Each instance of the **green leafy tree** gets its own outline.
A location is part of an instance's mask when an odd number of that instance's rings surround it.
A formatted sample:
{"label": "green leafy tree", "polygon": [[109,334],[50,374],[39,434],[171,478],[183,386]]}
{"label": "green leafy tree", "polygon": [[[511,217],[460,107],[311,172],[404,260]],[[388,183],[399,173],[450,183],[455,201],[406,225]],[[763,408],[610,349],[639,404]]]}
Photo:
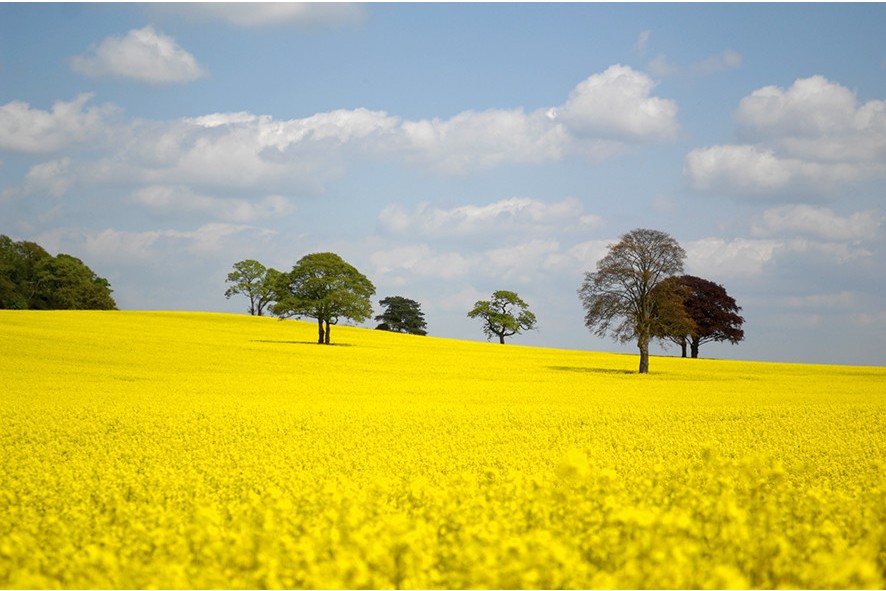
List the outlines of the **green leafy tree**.
{"label": "green leafy tree", "polygon": [[244,294],[249,300],[248,311],[250,315],[262,316],[265,310],[273,301],[275,285],[281,272],[271,268],[267,268],[256,260],[248,259],[233,264],[234,271],[228,274],[226,282],[233,284],[226,290],[225,295],[228,299],[237,294]]}
{"label": "green leafy tree", "polygon": [[[675,323],[660,326],[660,337],[671,341],[681,346],[682,357],[687,357],[687,344],[693,359],[698,357],[700,345],[707,342],[718,342],[727,341],[735,345],[744,338],[743,324],[745,319],[738,314],[742,309],[727,292],[723,286],[708,280],[689,275],[684,275],[663,280],[655,289],[676,294],[679,304],[680,312],[688,319],[688,323]],[[675,317],[673,312],[664,316],[671,318]]]}
{"label": "green leafy tree", "polygon": [[39,282],[50,309],[93,309],[108,310],[117,309],[111,294],[110,284],[107,280],[98,276],[78,258],[65,254],[61,254],[43,260],[38,270]]}
{"label": "green leafy tree", "polygon": [[112,297],[109,282],[95,273],[78,258],[62,253],[54,257],[36,243],[27,241],[14,242],[4,234],[0,239],[0,308],[9,309],[116,309],[116,304]]}
{"label": "green leafy tree", "polygon": [[518,334],[525,330],[530,330],[536,328],[537,322],[535,315],[529,311],[529,306],[515,292],[500,290],[494,292],[490,300],[481,300],[476,302],[473,309],[466,315],[471,318],[479,318],[484,322],[483,331],[490,339],[494,336],[498,337],[501,344],[505,344],[505,338]]}
{"label": "green leafy tree", "polygon": [[598,262],[594,273],[588,272],[579,291],[579,296],[586,313],[584,324],[597,335],[602,337],[609,333],[616,339],[625,342],[636,339],[640,355],[639,373],[649,373],[649,341],[655,335],[658,318],[653,290],[657,284],[668,277],[682,273],[686,253],[676,240],[664,232],[648,229],[635,229],[622,236],[618,244],[610,245],[608,254]]}
{"label": "green leafy tree", "polygon": [[377,329],[425,336],[427,332],[427,326],[419,303],[413,300],[399,296],[391,296],[380,300],[380,304],[386,309],[382,314],[376,316],[374,320],[382,322],[377,327]]}
{"label": "green leafy tree", "polygon": [[275,292],[276,303],[272,308],[274,313],[280,317],[305,317],[317,319],[318,325],[318,344],[330,344],[331,325],[336,324],[340,318],[347,318],[360,323],[371,317],[372,307],[370,299],[375,293],[375,287],[366,277],[335,253],[314,253],[302,257],[294,266],[291,272],[279,274]]}

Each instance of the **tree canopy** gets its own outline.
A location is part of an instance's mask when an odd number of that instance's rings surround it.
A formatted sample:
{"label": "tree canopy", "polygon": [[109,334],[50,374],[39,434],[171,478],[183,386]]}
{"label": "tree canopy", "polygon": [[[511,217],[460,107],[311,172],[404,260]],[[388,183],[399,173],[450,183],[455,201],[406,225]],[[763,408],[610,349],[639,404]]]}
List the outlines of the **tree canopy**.
{"label": "tree canopy", "polygon": [[27,241],[14,242],[8,236],[0,235],[0,309],[96,309],[111,310],[117,308],[109,282],[95,273],[78,258],[64,253],[53,256],[36,243]]}
{"label": "tree canopy", "polygon": [[381,322],[376,329],[419,335],[427,335],[427,326],[419,302],[400,296],[391,296],[380,300],[380,304],[386,308],[382,314],[376,316],[375,320]]}
{"label": "tree canopy", "polygon": [[648,229],[636,229],[623,235],[618,243],[608,247],[608,254],[596,263],[596,272],[587,272],[578,294],[586,313],[585,325],[598,336],[609,334],[615,339],[625,342],[636,338],[640,356],[639,373],[649,373],[649,342],[656,330],[656,308],[653,290],[657,284],[668,277],[682,273],[686,253],[676,240],[664,232]]}
{"label": "tree canopy", "polygon": [[308,317],[318,320],[318,344],[330,344],[330,325],[336,324],[340,318],[348,318],[356,322],[366,321],[372,314],[371,298],[375,293],[375,288],[371,281],[335,253],[326,252],[306,255],[295,264],[291,272],[279,274],[274,291],[276,303],[272,308],[274,313],[280,317]]}
{"label": "tree canopy", "polygon": [[505,344],[505,338],[536,327],[537,321],[535,316],[529,309],[528,304],[519,297],[516,293],[511,291],[500,290],[494,292],[490,300],[481,300],[476,302],[473,309],[468,313],[468,317],[482,319],[484,332],[490,340],[494,335],[498,337],[501,344]]}
{"label": "tree canopy", "polygon": [[[656,336],[672,341],[681,346],[682,356],[687,357],[687,343],[690,348],[692,358],[698,358],[700,344],[715,341],[719,342],[726,341],[736,344],[744,338],[743,324],[744,320],[738,313],[741,309],[723,286],[705,279],[689,275],[666,278],[656,288],[660,300],[673,302],[675,295],[678,309],[672,308],[662,310],[662,317],[671,321],[658,325]],[[682,314],[688,323],[673,322],[675,315]]]}
{"label": "tree canopy", "polygon": [[274,293],[274,287],[280,272],[272,268],[267,268],[257,260],[247,259],[233,264],[234,271],[228,274],[226,282],[232,284],[225,292],[226,299],[238,294],[244,294],[249,300],[248,311],[250,315],[262,316],[266,307],[273,301]]}

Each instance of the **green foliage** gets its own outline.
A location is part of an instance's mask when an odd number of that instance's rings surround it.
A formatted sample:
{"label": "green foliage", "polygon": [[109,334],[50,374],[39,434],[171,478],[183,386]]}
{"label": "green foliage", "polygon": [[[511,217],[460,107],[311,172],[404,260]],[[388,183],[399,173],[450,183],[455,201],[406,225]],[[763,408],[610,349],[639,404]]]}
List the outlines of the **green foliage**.
{"label": "green foliage", "polygon": [[238,294],[244,294],[249,300],[249,306],[248,311],[250,315],[262,316],[265,310],[273,300],[275,284],[279,278],[280,272],[272,268],[267,268],[256,260],[248,259],[233,264],[234,271],[228,274],[226,282],[232,284],[225,292],[226,299]]}
{"label": "green foliage", "polygon": [[386,308],[382,314],[376,316],[375,320],[381,322],[376,329],[419,335],[427,335],[427,325],[424,319],[424,315],[421,311],[419,302],[399,296],[390,296],[381,300],[380,304]]}
{"label": "green foliage", "polygon": [[314,253],[302,257],[289,273],[279,275],[274,290],[276,303],[272,308],[274,313],[280,317],[308,317],[318,320],[319,335],[318,344],[330,344],[330,325],[337,323],[340,318],[347,318],[359,323],[367,320],[372,314],[371,296],[375,295],[375,287],[366,277],[335,253]]}
{"label": "green foliage", "polygon": [[116,304],[112,297],[109,282],[96,274],[78,258],[62,253],[54,257],[36,243],[27,241],[13,242],[8,236],[0,235],[0,308],[7,309],[96,309],[107,310],[116,309]]}
{"label": "green foliage", "polygon": [[484,323],[483,330],[489,339],[496,335],[499,339],[499,343],[504,344],[504,338],[535,328],[537,323],[536,317],[528,308],[528,304],[519,297],[515,292],[500,290],[493,293],[491,300],[481,300],[476,302],[473,309],[468,313],[468,317],[482,319]]}

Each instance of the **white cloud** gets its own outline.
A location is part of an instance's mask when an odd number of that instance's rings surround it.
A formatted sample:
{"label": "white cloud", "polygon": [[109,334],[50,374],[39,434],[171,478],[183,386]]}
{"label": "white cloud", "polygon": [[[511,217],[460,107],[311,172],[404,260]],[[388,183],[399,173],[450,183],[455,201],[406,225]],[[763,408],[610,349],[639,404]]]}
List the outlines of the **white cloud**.
{"label": "white cloud", "polygon": [[150,186],[136,190],[132,195],[132,201],[148,208],[159,212],[178,215],[182,214],[197,213],[209,218],[242,223],[271,218],[277,218],[291,213],[294,209],[286,198],[274,195],[254,200],[242,198],[226,198],[212,197],[195,193],[187,186]]}
{"label": "white cloud", "polygon": [[759,275],[773,259],[778,249],[783,248],[783,243],[775,240],[753,240],[740,238],[731,240],[716,238],[707,238],[686,243],[684,247],[687,253],[686,266],[687,272],[693,275],[712,278],[723,277],[746,277]]}
{"label": "white cloud", "polygon": [[405,159],[422,163],[440,172],[450,174],[464,174],[505,164],[534,164],[562,159],[567,153],[578,152],[598,160],[618,154],[629,143],[672,139],[679,129],[676,102],[651,95],[655,84],[649,76],[625,66],[612,66],[602,73],[593,75],[575,87],[564,105],[527,113],[522,109],[492,109],[480,112],[465,111],[447,120],[434,119],[402,122],[396,134],[389,137],[390,145],[400,152]]}
{"label": "white cloud", "polygon": [[111,105],[86,108],[86,103],[92,98],[93,94],[82,94],[70,102],[59,101],[54,103],[51,111],[35,109],[25,102],[13,101],[0,107],[0,149],[29,153],[46,153],[59,151],[77,143],[96,142],[108,134],[111,116],[117,113],[117,108]]}
{"label": "white cloud", "polygon": [[417,206],[411,212],[396,204],[387,205],[379,215],[379,225],[385,230],[393,234],[438,237],[458,237],[508,233],[531,234],[562,232],[568,229],[589,228],[599,223],[600,217],[585,213],[581,202],[574,198],[551,203],[524,197],[513,197],[484,205],[467,205],[448,209],[434,208],[425,203]]}
{"label": "white cloud", "polygon": [[735,69],[741,66],[743,59],[741,54],[731,49],[727,49],[720,53],[712,56],[697,64],[692,67],[692,71],[696,74],[701,75],[707,75],[731,69]]}
{"label": "white cloud", "polygon": [[623,140],[661,140],[674,138],[679,130],[676,101],[650,96],[656,84],[650,77],[627,66],[614,65],[602,73],[591,76],[576,87],[563,107],[556,112],[557,120],[564,122],[571,132],[579,136],[590,136]]}
{"label": "white cloud", "polygon": [[103,77],[108,76],[131,79],[152,84],[168,84],[189,82],[208,75],[193,56],[178,45],[173,38],[157,31],[151,25],[140,29],[133,29],[124,37],[109,37],[83,55],[70,58],[70,66],[76,72],[91,77]]}
{"label": "white cloud", "polygon": [[812,164],[793,159],[781,159],[773,151],[752,145],[718,145],[710,147],[692,150],[687,155],[684,169],[694,189],[704,191],[765,193],[784,188],[797,178],[810,175],[816,167]]}
{"label": "white cloud", "polygon": [[110,228],[97,232],[84,233],[79,239],[88,255],[100,261],[111,261],[127,263],[148,261],[158,263],[171,258],[181,258],[182,253],[203,254],[221,252],[233,237],[248,237],[250,241],[274,235],[272,231],[241,224],[219,223],[209,223],[192,230],[171,230],[125,231]]}
{"label": "white cloud", "polygon": [[873,100],[859,106],[854,92],[821,76],[798,80],[787,90],[772,86],[763,87],[742,100],[736,113],[739,136],[745,140],[743,144],[714,146],[691,151],[686,158],[685,174],[694,188],[701,191],[771,193],[800,189],[823,192],[847,183],[886,176],[886,100]]}
{"label": "white cloud", "polygon": [[640,33],[636,42],[634,46],[634,50],[637,55],[641,57],[645,56],[647,51],[651,33],[651,32],[647,30]]}
{"label": "white cloud", "polygon": [[490,275],[497,276],[506,281],[516,281],[522,283],[527,283],[532,281],[555,264],[556,258],[552,259],[561,251],[558,241],[551,239],[535,239],[530,241],[510,246],[488,250],[481,259],[482,266]]}
{"label": "white cloud", "polygon": [[30,194],[46,193],[53,197],[60,197],[66,193],[73,183],[70,173],[71,159],[66,157],[58,160],[54,160],[35,165],[29,169],[25,177],[25,191]]}
{"label": "white cloud", "polygon": [[665,77],[673,75],[681,71],[680,67],[668,61],[668,60],[664,54],[659,53],[646,65],[649,72],[658,77]]}
{"label": "white cloud", "polygon": [[143,179],[154,184],[175,184],[192,183],[214,187],[265,187],[273,191],[291,190],[305,187],[317,192],[325,180],[340,173],[344,158],[354,152],[371,154],[373,145],[386,143],[385,134],[396,125],[398,120],[381,112],[357,109],[352,111],[342,110],[318,114],[307,118],[277,121],[268,116],[256,116],[245,113],[218,113],[157,126],[147,126],[134,132],[142,135],[142,141],[129,142],[130,151],[113,157],[118,167],[121,158],[129,161]]}
{"label": "white cloud", "polygon": [[506,110],[494,109],[481,112],[466,111],[444,121],[438,119],[403,122],[400,128],[402,153],[407,160],[417,160],[440,172],[451,174],[462,174],[492,168],[503,164],[522,163],[533,164],[560,159],[568,147],[569,139],[564,129],[554,123],[541,110],[528,115],[521,109]]}
{"label": "white cloud", "polygon": [[[654,84],[647,75],[616,65],[578,85],[563,109],[542,109],[527,113],[520,108],[462,112],[448,119],[404,120],[386,113],[359,108],[318,113],[306,118],[282,120],[246,112],[214,113],[172,121],[109,121],[114,107],[86,108],[91,95],[83,95],[71,103],[58,102],[51,111],[42,111],[16,101],[0,107],[0,148],[34,153],[66,150],[78,142],[90,144],[91,152],[77,155],[76,181],[83,184],[188,185],[203,194],[215,189],[249,188],[268,194],[321,193],[327,181],[342,174],[348,163],[356,159],[404,162],[443,174],[461,175],[505,165],[540,163],[559,160],[570,154],[583,154],[592,159],[608,158],[638,141],[656,141],[671,137],[677,130],[675,103],[651,95]],[[3,195],[21,194],[25,188],[7,187]],[[130,71],[147,77],[152,65]],[[133,33],[161,37],[148,28]],[[125,61],[129,54],[122,49],[116,56]],[[53,191],[65,190],[60,177]],[[158,80],[167,74],[154,73]]]}
{"label": "white cloud", "polygon": [[648,71],[656,76],[665,77],[677,74],[687,73],[696,76],[706,76],[727,70],[739,68],[743,61],[742,55],[734,50],[727,49],[722,52],[711,56],[702,61],[685,68],[679,66],[670,62],[664,54],[657,54],[647,65]]}
{"label": "white cloud", "polygon": [[802,261],[813,266],[819,266],[825,263],[841,265],[870,258],[874,253],[856,242],[799,238],[782,239],[768,238],[745,238],[725,239],[712,237],[689,242],[683,245],[687,253],[686,268],[687,273],[716,280],[720,278],[742,278],[747,279],[759,276],[771,268],[781,265],[792,265]]}
{"label": "white cloud", "polygon": [[205,20],[219,20],[235,26],[247,27],[352,24],[361,22],[365,17],[365,10],[360,4],[344,2],[317,3],[313,2],[278,2],[234,3],[208,2],[169,6],[164,8],[195,18]]}
{"label": "white cloud", "polygon": [[426,244],[419,244],[389,248],[376,251],[370,257],[370,261],[375,267],[375,273],[382,276],[407,277],[416,277],[421,278],[432,277],[449,280],[464,276],[471,270],[472,262],[469,258],[459,253],[447,253],[437,254]]}
{"label": "white cloud", "polygon": [[847,241],[869,240],[875,238],[884,218],[879,212],[873,211],[857,212],[845,217],[838,216],[832,209],[802,204],[793,204],[766,210],[751,227],[752,234],[756,236],[793,236],[797,235],[828,240]]}

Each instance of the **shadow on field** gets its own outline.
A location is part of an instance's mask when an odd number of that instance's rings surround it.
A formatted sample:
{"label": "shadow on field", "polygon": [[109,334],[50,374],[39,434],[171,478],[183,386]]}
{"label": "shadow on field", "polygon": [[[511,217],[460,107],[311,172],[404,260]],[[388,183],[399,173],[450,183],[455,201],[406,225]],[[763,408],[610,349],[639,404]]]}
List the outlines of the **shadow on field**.
{"label": "shadow on field", "polygon": [[[278,340],[251,339],[250,342],[266,343],[271,344],[300,345],[307,345],[320,346],[316,341],[300,341]],[[331,343],[327,345],[322,345],[325,347],[331,346],[332,347],[351,347],[355,345],[348,343]]]}
{"label": "shadow on field", "polygon": [[630,375],[638,372],[631,370],[614,369],[604,368],[586,367],[568,366],[548,366],[549,369],[560,371],[566,371],[578,373],[614,374],[617,375]]}

